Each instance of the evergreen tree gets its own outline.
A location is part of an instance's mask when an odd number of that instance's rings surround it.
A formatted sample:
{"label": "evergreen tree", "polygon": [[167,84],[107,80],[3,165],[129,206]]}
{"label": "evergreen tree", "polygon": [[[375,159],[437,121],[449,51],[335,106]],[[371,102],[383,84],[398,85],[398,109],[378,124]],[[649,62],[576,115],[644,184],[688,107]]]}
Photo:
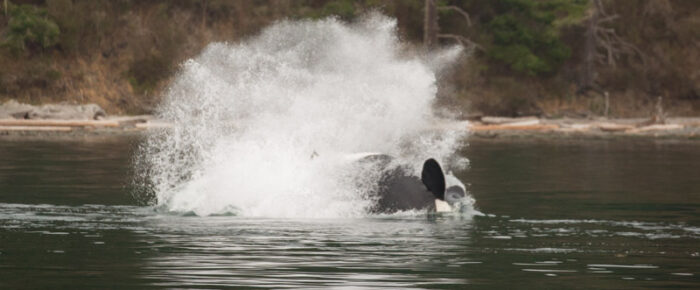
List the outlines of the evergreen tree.
{"label": "evergreen tree", "polygon": [[487,54],[491,59],[504,64],[514,71],[531,75],[540,75],[554,72],[570,55],[572,50],[563,43],[558,34],[557,14],[574,10],[581,11],[580,7],[585,7],[586,1],[538,0],[495,0],[490,2],[493,14],[486,24],[485,32],[492,36],[492,41],[487,50]]}

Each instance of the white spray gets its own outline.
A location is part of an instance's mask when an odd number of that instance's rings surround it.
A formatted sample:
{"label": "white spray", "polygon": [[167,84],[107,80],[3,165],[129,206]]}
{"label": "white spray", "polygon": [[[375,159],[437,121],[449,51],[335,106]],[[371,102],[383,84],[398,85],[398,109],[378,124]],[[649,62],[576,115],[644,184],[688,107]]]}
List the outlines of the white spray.
{"label": "white spray", "polygon": [[407,164],[415,164],[417,174],[424,158],[433,157],[445,164],[459,146],[461,132],[430,130],[433,117],[431,106],[436,96],[435,59],[452,59],[461,52],[456,47],[427,62],[418,57],[400,56],[401,44],[397,38],[395,20],[374,14],[355,24],[345,24],[333,18],[316,21],[283,21],[269,27],[258,36],[240,44],[212,43],[199,56],[185,62],[158,110],[159,117],[172,122],[174,127],[149,136],[137,155],[137,166],[142,178],[154,195],[154,203],[170,211],[191,212],[200,215],[231,213],[247,216],[290,217],[340,217],[363,216],[372,204],[377,175],[347,164],[347,154],[362,152],[380,152],[398,156]]}

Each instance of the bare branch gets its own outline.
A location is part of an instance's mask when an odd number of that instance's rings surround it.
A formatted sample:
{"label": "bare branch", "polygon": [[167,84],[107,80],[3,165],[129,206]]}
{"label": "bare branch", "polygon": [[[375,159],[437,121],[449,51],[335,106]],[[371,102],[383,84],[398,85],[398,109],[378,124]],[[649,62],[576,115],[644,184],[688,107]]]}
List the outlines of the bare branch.
{"label": "bare branch", "polygon": [[596,8],[596,10],[601,14],[599,15],[608,16],[604,9],[604,5],[603,5],[601,0],[594,0],[593,2]]}
{"label": "bare branch", "polygon": [[600,52],[596,52],[596,59],[598,63],[602,65],[606,64],[605,59],[606,59],[606,55]]}
{"label": "bare branch", "polygon": [[605,34],[615,34],[615,29],[611,28],[597,27],[596,26],[596,31],[599,31],[604,33]]}
{"label": "bare branch", "polygon": [[614,20],[620,17],[618,14],[614,14],[616,15],[607,16],[603,18],[598,20],[598,23],[609,22]]}
{"label": "bare branch", "polygon": [[437,42],[437,35],[440,31],[438,20],[438,15],[435,3],[435,0],[425,0],[425,4],[424,29],[424,45],[429,48],[432,48]]}
{"label": "bare branch", "polygon": [[468,26],[471,26],[472,24],[469,14],[465,11],[459,7],[457,6],[451,5],[447,5],[449,6],[441,6],[437,8],[440,10],[450,10],[455,11],[461,14],[466,20]]}
{"label": "bare branch", "polygon": [[[619,36],[614,28],[607,28],[599,25],[604,21],[611,21],[619,17],[617,14],[597,20],[594,27],[594,36],[599,45],[605,52],[603,58],[607,59],[607,64],[614,67],[616,66],[616,60],[620,59],[622,55],[638,56],[645,68],[647,64],[646,57],[638,47],[626,41]],[[598,6],[600,0],[595,0],[596,6]]]}
{"label": "bare branch", "polygon": [[472,41],[465,37],[460,35],[450,34],[438,34],[438,38],[448,39],[452,39],[457,41],[461,43],[463,45],[467,47],[472,47],[477,49],[483,52],[485,49],[480,45]]}
{"label": "bare branch", "polygon": [[616,66],[615,57],[614,57],[618,52],[619,54],[619,50],[615,49],[611,43],[606,41],[604,42],[600,42],[601,45],[606,51],[607,64],[614,67]]}

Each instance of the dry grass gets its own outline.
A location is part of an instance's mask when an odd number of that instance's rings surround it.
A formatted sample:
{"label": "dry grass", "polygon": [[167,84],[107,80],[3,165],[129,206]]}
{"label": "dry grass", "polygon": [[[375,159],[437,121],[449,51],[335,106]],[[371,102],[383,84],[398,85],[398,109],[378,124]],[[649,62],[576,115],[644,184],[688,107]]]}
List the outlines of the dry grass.
{"label": "dry grass", "polygon": [[[0,102],[11,99],[33,104],[66,102],[71,103],[96,103],[112,114],[138,114],[152,111],[181,62],[196,55],[211,41],[235,41],[254,34],[277,19],[293,17],[323,6],[323,1],[309,1],[312,5],[301,10],[297,2],[281,0],[259,1],[97,1],[45,0],[50,13],[61,24],[63,37],[58,48],[40,53],[15,55],[0,51]],[[664,96],[664,109],[671,116],[697,116],[700,111],[700,76],[697,69],[700,65],[698,4],[693,1],[664,0],[642,2],[661,6],[628,5],[627,1],[610,2],[616,12],[622,15],[617,28],[630,41],[643,48],[649,61],[644,68],[632,59],[623,59],[616,68],[602,68],[598,77],[601,87],[610,92],[610,117],[648,117],[653,112],[656,96]],[[575,74],[579,67],[575,42],[571,40],[575,55],[557,75],[534,78],[504,72],[482,55],[476,55],[463,61],[453,72],[442,80],[439,105],[463,116],[476,113],[509,116],[528,115],[563,116],[602,116],[605,110],[605,100],[600,94],[576,95]],[[401,38],[416,43],[421,31],[421,5],[409,5],[407,1],[387,1],[382,4],[398,18]],[[580,36],[573,29],[569,34],[567,39],[575,39]],[[7,21],[0,12],[0,32]]]}
{"label": "dry grass", "polygon": [[[243,36],[254,27],[260,27],[273,20],[271,16],[261,17],[255,21],[229,17],[216,18],[216,22],[203,21],[201,11],[175,6],[143,4],[112,17],[110,27],[103,28],[105,35],[93,35],[85,31],[78,31],[75,39],[69,40],[79,42],[75,46],[67,44],[57,50],[34,54],[26,53],[18,56],[7,53],[0,54],[0,102],[10,99],[32,104],[49,103],[96,103],[112,114],[137,114],[151,112],[161,97],[161,93],[176,71],[179,63],[198,54],[210,41],[231,41]],[[104,14],[116,7],[108,5],[80,17],[99,18],[106,22]],[[247,9],[248,2],[231,2],[229,8]],[[78,25],[95,24],[87,19]],[[93,45],[87,49],[79,45]],[[69,13],[66,18],[78,16]]]}

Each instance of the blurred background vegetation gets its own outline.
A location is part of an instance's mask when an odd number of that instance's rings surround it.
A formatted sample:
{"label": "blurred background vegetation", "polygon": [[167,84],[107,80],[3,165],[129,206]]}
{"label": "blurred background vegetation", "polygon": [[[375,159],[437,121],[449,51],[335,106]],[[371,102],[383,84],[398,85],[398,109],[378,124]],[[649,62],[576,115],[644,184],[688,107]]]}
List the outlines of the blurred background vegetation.
{"label": "blurred background vegetation", "polygon": [[367,11],[377,10],[398,20],[399,34],[412,50],[430,49],[460,42],[471,52],[449,75],[445,75],[439,96],[440,104],[456,109],[465,116],[479,114],[516,116],[525,115],[584,117],[604,114],[605,95],[609,95],[610,115],[620,117],[645,117],[650,115],[658,97],[662,97],[667,113],[678,116],[700,115],[700,1],[694,0],[420,0],[268,0],[264,1],[186,0],[159,1],[113,0],[0,0],[0,102],[11,99],[33,104],[50,102],[97,103],[111,113],[148,113],[152,111],[182,61],[196,55],[209,43],[215,41],[237,41],[255,34],[278,19],[319,18],[334,15],[346,21],[352,21]]}

